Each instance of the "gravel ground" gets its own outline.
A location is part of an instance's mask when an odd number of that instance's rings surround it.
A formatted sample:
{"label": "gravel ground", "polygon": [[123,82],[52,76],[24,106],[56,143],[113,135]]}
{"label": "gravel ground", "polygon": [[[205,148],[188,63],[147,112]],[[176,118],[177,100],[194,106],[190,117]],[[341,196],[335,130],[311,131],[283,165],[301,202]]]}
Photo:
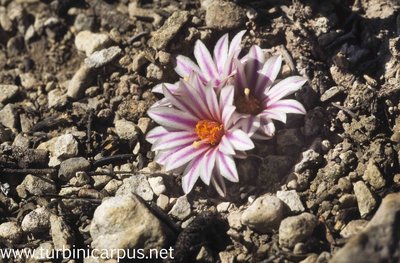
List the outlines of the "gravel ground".
{"label": "gravel ground", "polygon": [[[396,0],[277,1],[169,0],[78,0],[0,0],[0,249],[60,249],[64,248],[105,249],[174,248],[174,258],[164,262],[293,262],[314,263],[400,262],[400,166],[400,2]],[[154,154],[145,139],[146,132],[156,125],[146,115],[147,109],[160,98],[150,91],[155,84],[179,80],[173,69],[176,55],[192,56],[195,41],[201,39],[210,49],[226,31],[232,35],[244,29],[246,33],[242,45],[246,52],[253,43],[261,46],[267,55],[282,54],[284,63],[280,76],[301,75],[308,79],[307,84],[293,96],[307,108],[307,116],[289,115],[287,125],[277,124],[277,134],[272,140],[259,142],[248,158],[237,162],[241,182],[227,185],[227,196],[223,199],[212,189],[199,182],[189,195],[183,195],[180,177],[167,173],[153,161]],[[114,259],[80,258],[56,262],[118,262]],[[0,262],[44,262],[36,259],[0,258]]]}

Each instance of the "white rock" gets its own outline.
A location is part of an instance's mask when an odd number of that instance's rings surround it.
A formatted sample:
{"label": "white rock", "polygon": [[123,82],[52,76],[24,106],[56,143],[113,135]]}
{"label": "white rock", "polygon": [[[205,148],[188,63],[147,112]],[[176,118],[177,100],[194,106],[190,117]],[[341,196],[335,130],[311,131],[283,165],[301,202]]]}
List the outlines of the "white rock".
{"label": "white rock", "polygon": [[191,209],[190,204],[187,199],[186,195],[178,198],[173,206],[170,211],[169,214],[175,218],[180,219],[178,220],[183,220],[189,216],[191,212]]}
{"label": "white rock", "polygon": [[288,191],[278,191],[277,193],[277,197],[285,203],[290,209],[293,213],[303,212],[305,209],[302,203],[298,194],[295,190],[292,190]]}
{"label": "white rock", "polygon": [[367,220],[359,219],[357,220],[353,220],[348,223],[340,232],[340,235],[344,238],[349,238],[359,233],[363,230],[364,230],[368,223],[368,221]]}
{"label": "white rock", "polygon": [[3,239],[12,244],[19,242],[22,236],[23,231],[22,230],[20,226],[15,222],[6,222],[1,224],[0,225],[0,239]]}
{"label": "white rock", "polygon": [[312,233],[317,225],[318,221],[316,217],[312,214],[308,213],[303,213],[299,215],[286,218],[281,222],[279,229],[279,244],[283,247],[289,248],[293,248],[298,242],[302,242],[306,240]]}
{"label": "white rock", "polygon": [[21,227],[24,232],[33,233],[39,233],[45,231],[47,231],[50,227],[50,211],[44,207],[40,207],[36,209],[27,214],[23,219],[21,223]]}
{"label": "white rock", "polygon": [[166,211],[168,209],[169,205],[169,197],[163,194],[160,194],[158,198],[157,199],[157,206],[161,208],[162,210]]}
{"label": "white rock", "polygon": [[224,212],[228,211],[229,207],[232,204],[229,202],[223,202],[219,203],[216,207],[217,211],[220,212]]}
{"label": "white rock", "polygon": [[129,140],[134,139],[138,134],[138,130],[137,125],[132,122],[122,119],[120,120],[115,121],[115,127],[117,135],[122,139]]}
{"label": "white rock", "polygon": [[239,230],[242,226],[241,220],[242,212],[240,211],[231,211],[227,217],[229,226],[234,229]]}
{"label": "white rock", "polygon": [[71,248],[73,243],[74,243],[74,238],[72,230],[70,228],[65,222],[62,217],[55,215],[51,215],[50,217],[50,221],[51,231],[50,231],[55,250],[56,249],[69,249]]}
{"label": "white rock", "polygon": [[151,201],[153,198],[153,192],[150,186],[146,176],[142,174],[135,174],[133,175],[132,175],[128,178],[124,179],[123,182],[122,186],[117,190],[116,195],[117,196],[125,195],[136,194],[143,198],[146,201]]}
{"label": "white rock", "polygon": [[75,45],[78,50],[86,53],[86,56],[90,56],[92,53],[96,51],[107,47],[111,44],[111,40],[108,35],[99,33],[94,33],[85,30],[78,33],[75,38]]}
{"label": "white rock", "polygon": [[377,203],[374,197],[369,189],[365,184],[363,181],[357,181],[353,186],[357,201],[361,217],[366,217],[369,213],[373,211],[377,204]]}
{"label": "white rock", "polygon": [[160,176],[156,177],[152,177],[148,178],[149,183],[155,195],[156,194],[158,196],[161,194],[165,193],[166,189],[165,185],[164,184],[163,178]]}
{"label": "white rock", "polygon": [[4,103],[10,100],[16,96],[18,94],[19,90],[18,86],[14,85],[12,85],[0,84],[0,103]]}

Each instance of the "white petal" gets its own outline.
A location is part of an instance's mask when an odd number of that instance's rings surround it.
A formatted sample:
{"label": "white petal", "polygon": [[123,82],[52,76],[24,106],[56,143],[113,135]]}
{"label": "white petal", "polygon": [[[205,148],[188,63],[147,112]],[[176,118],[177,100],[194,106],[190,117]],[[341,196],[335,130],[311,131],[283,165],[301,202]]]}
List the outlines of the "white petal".
{"label": "white petal", "polygon": [[198,135],[196,133],[184,131],[172,132],[172,131],[155,141],[152,147],[152,151],[163,150],[173,148],[191,143],[192,143],[198,139]]}
{"label": "white petal", "polygon": [[254,144],[249,137],[248,134],[241,130],[236,130],[232,131],[228,131],[226,134],[227,139],[228,139],[235,149],[235,150],[244,151],[249,150],[254,148]]}
{"label": "white petal", "polygon": [[202,167],[201,169],[200,176],[203,182],[207,185],[209,185],[212,176],[213,170],[215,166],[217,150],[217,147],[214,147],[207,151],[203,159]]}
{"label": "white petal", "polygon": [[281,81],[275,85],[265,94],[268,98],[268,103],[272,103],[281,99],[282,98],[295,92],[301,88],[307,80],[307,79],[304,78],[299,76],[293,76],[285,79]]}
{"label": "white petal", "polygon": [[192,189],[198,179],[200,175],[202,159],[201,157],[197,157],[197,158],[190,162],[186,168],[183,174],[182,183],[183,190],[185,194],[188,194]]}
{"label": "white petal", "polygon": [[161,138],[171,132],[169,131],[163,127],[162,126],[158,126],[148,132],[146,136],[146,140],[150,143],[152,144],[157,140]]}
{"label": "white petal", "polygon": [[225,155],[224,153],[218,152],[217,154],[217,158],[218,168],[222,176],[232,182],[238,182],[239,180],[235,162],[234,163],[233,157],[229,155]]}
{"label": "white petal", "polygon": [[285,99],[287,100],[279,100],[269,105],[268,104],[268,109],[271,110],[275,110],[286,113],[306,114],[306,111],[303,105],[299,102],[295,100],[289,99]]}
{"label": "white petal", "polygon": [[217,77],[218,73],[213,60],[210,53],[204,44],[199,40],[197,40],[194,49],[194,55],[196,59],[201,70],[201,72],[206,78],[209,81]]}
{"label": "white petal", "polygon": [[229,41],[228,34],[226,33],[219,39],[215,46],[214,51],[214,61],[217,66],[217,69],[219,73],[222,73],[223,69],[224,69],[225,63],[228,57],[228,43]]}
{"label": "white petal", "polygon": [[247,32],[244,30],[242,30],[234,36],[231,42],[229,47],[229,51],[228,54],[231,55],[235,53],[237,53],[238,56],[241,49],[241,43],[243,35]]}
{"label": "white petal", "polygon": [[180,75],[183,78],[188,77],[193,71],[199,73],[200,73],[200,68],[189,58],[185,56],[179,55],[178,55],[176,59],[176,63],[175,70],[179,76]]}
{"label": "white petal", "polygon": [[152,119],[161,125],[175,130],[184,130],[193,131],[196,125],[198,120],[193,116],[187,113],[173,108],[167,107],[158,107],[154,108],[150,108],[147,113]]}
{"label": "white petal", "polygon": [[231,154],[231,155],[235,154],[235,150],[234,150],[233,146],[227,137],[224,135],[221,139],[221,140],[218,146],[219,151],[220,151],[226,154]]}
{"label": "white petal", "polygon": [[220,172],[214,172],[213,176],[211,178],[211,182],[214,187],[219,195],[223,197],[225,197],[226,193],[226,188],[225,183],[222,177],[219,173]]}
{"label": "white petal", "polygon": [[179,167],[186,164],[193,159],[207,151],[210,147],[209,145],[203,144],[196,148],[192,145],[189,145],[171,154],[165,166],[166,171],[169,171]]}
{"label": "white petal", "polygon": [[280,71],[282,63],[282,58],[279,54],[278,56],[274,56],[268,59],[261,70],[259,72],[259,77],[257,81],[256,88],[256,94],[260,93],[261,92],[270,86],[274,82]]}

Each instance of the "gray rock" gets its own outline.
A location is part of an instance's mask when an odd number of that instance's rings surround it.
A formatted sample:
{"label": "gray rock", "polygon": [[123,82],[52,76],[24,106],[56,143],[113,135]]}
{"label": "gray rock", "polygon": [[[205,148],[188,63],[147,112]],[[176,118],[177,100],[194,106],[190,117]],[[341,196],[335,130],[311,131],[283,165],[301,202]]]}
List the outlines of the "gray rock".
{"label": "gray rock", "polygon": [[302,153],[302,160],[298,163],[295,166],[295,172],[299,173],[304,171],[306,169],[312,168],[316,166],[321,162],[321,158],[320,154],[316,152],[312,149],[311,149]]}
{"label": "gray rock", "polygon": [[185,25],[189,18],[189,11],[175,11],[166,21],[161,28],[154,32],[150,41],[149,40],[149,45],[155,49],[159,50],[161,49],[165,49],[171,40],[177,35],[181,28]]}
{"label": "gray rock", "polygon": [[76,172],[81,171],[87,171],[90,167],[90,162],[84,158],[82,157],[73,157],[75,158],[70,158],[62,162],[61,161],[60,168],[58,173],[58,177],[63,181],[68,181],[75,176]]}
{"label": "gray rock", "polygon": [[169,197],[163,194],[160,194],[159,197],[158,197],[156,202],[158,207],[159,207],[163,210],[166,211],[168,209],[169,205]]}
{"label": "gray rock", "polygon": [[166,188],[164,184],[163,177],[159,176],[155,177],[152,177],[148,178],[148,181],[155,195],[156,194],[158,196],[166,191]]}
{"label": "gray rock", "polygon": [[227,218],[229,226],[234,229],[239,230],[242,226],[241,220],[242,212],[243,211],[237,211],[235,210],[230,212]]}
{"label": "gray rock", "polygon": [[111,195],[115,195],[115,194],[118,189],[122,184],[122,182],[116,179],[112,179],[105,185],[104,189],[107,193]]}
{"label": "gray rock", "polygon": [[321,96],[320,100],[323,102],[327,101],[333,98],[338,96],[339,95],[343,94],[345,88],[341,86],[334,86],[324,92]]}
{"label": "gray rock", "polygon": [[75,157],[78,153],[78,143],[72,134],[67,134],[57,137],[57,139],[54,145],[54,156],[58,158],[60,160],[64,160],[68,158]]}
{"label": "gray rock", "polygon": [[110,198],[106,200],[95,210],[90,228],[90,233],[93,240],[92,247],[98,249],[136,249],[143,248],[147,253],[150,248],[155,249],[161,249],[166,245],[171,231],[157,219],[150,211],[147,207],[138,197],[131,195],[123,195]]}
{"label": "gray rock", "polygon": [[51,215],[50,217],[51,235],[55,250],[56,249],[70,249],[74,243],[74,236],[72,231],[70,228],[63,219],[62,217],[55,215]]}
{"label": "gray rock", "polygon": [[150,79],[157,80],[162,80],[163,78],[164,73],[161,67],[155,64],[151,63],[151,64],[147,66],[146,70],[146,77]]}
{"label": "gray rock", "polygon": [[86,56],[90,56],[93,52],[106,48],[111,44],[111,40],[108,35],[100,33],[93,33],[89,31],[81,31],[76,35],[75,40],[75,45],[78,50],[86,53]]}
{"label": "gray rock", "polygon": [[146,201],[151,201],[153,198],[153,192],[149,184],[146,176],[142,174],[134,174],[128,178],[123,180],[123,183],[121,187],[117,190],[116,195],[117,196],[125,195],[136,194],[143,198]]}
{"label": "gray rock", "polygon": [[56,192],[56,188],[55,184],[51,179],[47,178],[39,177],[29,174],[28,174],[19,186],[17,186],[17,191],[18,195],[22,198],[26,198],[27,196],[27,192],[33,195],[41,196],[47,194],[55,194]]}
{"label": "gray rock", "polygon": [[124,120],[126,119],[123,119],[115,121],[115,127],[117,135],[122,139],[129,140],[135,139],[138,135],[138,128],[136,124],[130,121]]}
{"label": "gray rock", "polygon": [[60,90],[58,89],[52,89],[48,94],[48,107],[51,108],[58,108],[62,107],[66,105],[68,101],[67,99],[67,95]]}
{"label": "gray rock", "polygon": [[283,217],[284,208],[284,204],[278,197],[268,195],[264,195],[256,199],[243,213],[241,217],[241,221],[243,225],[246,225],[255,230],[262,233],[271,232],[275,229],[278,229],[280,223]]}
{"label": "gray rock", "polygon": [[316,217],[312,214],[308,213],[303,213],[299,215],[286,218],[281,222],[279,229],[279,243],[282,247],[289,248],[293,248],[296,244],[296,243],[305,241],[309,237],[310,237],[314,229],[317,225],[318,221]]}
{"label": "gray rock", "polygon": [[363,181],[358,181],[353,185],[355,195],[356,195],[358,205],[361,217],[366,217],[369,213],[373,211],[377,204],[377,203],[374,197],[369,189],[365,184]]}
{"label": "gray rock", "polygon": [[190,204],[187,199],[186,195],[179,197],[176,201],[176,202],[171,209],[169,213],[171,216],[179,220],[183,220],[187,218],[191,213],[191,208]]}
{"label": "gray rock", "polygon": [[359,219],[357,220],[353,220],[348,223],[340,232],[340,235],[344,238],[349,238],[355,235],[360,233],[361,231],[365,229],[368,223],[368,221],[367,220]]}
{"label": "gray rock", "polygon": [[281,200],[289,207],[291,211],[295,213],[302,212],[305,210],[304,206],[302,203],[298,194],[295,190],[291,190],[287,191],[278,191],[277,193],[277,197]]}
{"label": "gray rock", "polygon": [[384,187],[386,183],[385,179],[381,173],[379,169],[373,162],[374,161],[370,161],[367,166],[362,178],[367,182],[374,188],[376,189],[380,189]]}
{"label": "gray rock", "polygon": [[0,224],[0,240],[5,240],[10,243],[13,244],[18,243],[22,237],[23,236],[23,232],[20,226],[15,222],[7,222]]}
{"label": "gray rock", "polygon": [[1,124],[8,128],[12,129],[17,128],[18,122],[18,117],[15,105],[10,103],[0,110],[0,124]]}
{"label": "gray rock", "polygon": [[383,200],[379,208],[365,229],[360,233],[349,240],[343,248],[339,249],[330,261],[330,263],[375,263],[398,262],[400,258],[400,237],[399,233],[400,217],[398,216],[400,212],[400,193],[394,193],[386,196]]}
{"label": "gray rock", "polygon": [[206,11],[205,21],[207,26],[215,29],[222,30],[230,30],[235,29],[245,24],[246,18],[246,14],[245,10],[241,7],[232,2],[224,1],[220,0],[216,0],[211,2],[211,4],[207,6]]}
{"label": "gray rock", "polygon": [[[107,175],[94,175],[96,176],[92,176],[92,178],[94,182],[93,187],[96,189],[100,189],[104,187],[104,186],[113,178]],[[121,183],[122,185],[122,182]]]}
{"label": "gray rock", "polygon": [[81,99],[84,95],[86,90],[90,85],[93,80],[93,74],[95,73],[95,69],[93,69],[89,67],[85,64],[83,64],[74,75],[70,81],[69,82],[67,92],[67,96],[72,99],[75,100]]}
{"label": "gray rock", "polygon": [[40,207],[36,209],[27,214],[23,219],[21,223],[21,227],[24,232],[31,233],[38,233],[46,231],[50,228],[50,211],[44,207]]}
{"label": "gray rock", "polygon": [[7,102],[11,100],[18,95],[19,91],[19,90],[18,86],[14,85],[12,85],[0,84],[0,104],[4,104]]}
{"label": "gray rock", "polygon": [[95,18],[92,16],[87,16],[86,14],[80,13],[76,16],[74,23],[74,26],[77,31],[82,31],[86,30],[90,31],[93,29],[95,22]]}
{"label": "gray rock", "polygon": [[23,133],[19,133],[15,138],[12,145],[16,147],[17,147],[26,148],[24,149],[30,148],[30,146],[31,138],[27,135]]}
{"label": "gray rock", "polygon": [[85,64],[90,68],[96,69],[101,67],[111,62],[117,58],[118,57],[119,57],[122,51],[120,47],[116,46],[113,46],[106,49],[104,49],[95,52],[85,59]]}

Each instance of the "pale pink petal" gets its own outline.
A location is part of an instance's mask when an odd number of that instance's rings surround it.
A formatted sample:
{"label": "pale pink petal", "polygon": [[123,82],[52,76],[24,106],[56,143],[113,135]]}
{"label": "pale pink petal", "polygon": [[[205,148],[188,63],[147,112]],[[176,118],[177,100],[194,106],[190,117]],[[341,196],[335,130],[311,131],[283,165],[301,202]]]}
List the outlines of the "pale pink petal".
{"label": "pale pink petal", "polygon": [[245,30],[241,30],[243,31],[238,32],[233,38],[230,44],[228,54],[229,55],[237,54],[237,56],[239,55],[241,48],[241,43],[243,35],[247,32]]}
{"label": "pale pink petal", "polygon": [[295,100],[291,99],[287,99],[283,100],[279,100],[273,103],[268,105],[268,109],[271,110],[275,110],[286,113],[306,114],[306,111],[303,105],[299,102]]}
{"label": "pale pink petal", "polygon": [[[189,104],[188,107],[190,107],[192,111],[194,111],[199,118],[204,119],[210,119],[211,115],[206,101],[199,99],[199,92],[205,92],[204,89],[206,89],[202,83],[200,86],[190,86],[188,82],[182,81],[181,80],[180,86],[180,90],[179,90],[182,94],[182,96],[187,99],[186,100],[183,104]],[[191,82],[189,83],[192,84],[196,85],[199,83],[195,83]]]}
{"label": "pale pink petal", "polygon": [[268,98],[268,102],[269,104],[279,100],[282,98],[295,92],[301,88],[307,80],[307,79],[304,78],[299,76],[293,76],[285,79],[279,82],[275,85],[265,94]]}
{"label": "pale pink petal", "polygon": [[[175,95],[171,93],[171,91],[164,86],[163,89],[163,93],[167,101],[171,103],[174,106],[183,111],[185,111],[193,115],[193,114],[196,115],[195,113],[189,105],[187,105],[188,103],[191,104],[191,101],[184,100]],[[199,117],[198,114],[197,117]]]}
{"label": "pale pink petal", "polygon": [[260,74],[258,72],[261,68],[264,61],[264,55],[262,51],[258,46],[254,45],[255,46],[252,46],[249,52],[247,61],[245,65],[245,69],[247,81],[247,87],[252,89],[253,91],[253,95],[256,94],[254,88],[255,88]]}
{"label": "pale pink petal", "polygon": [[263,67],[258,73],[259,73],[259,77],[257,81],[256,87],[255,94],[259,94],[263,92],[266,89],[270,87],[275,80],[279,73],[281,68],[282,62],[282,58],[279,54],[278,56],[274,56],[268,59],[265,63]]}
{"label": "pale pink petal", "polygon": [[232,182],[238,182],[239,180],[235,162],[234,163],[233,157],[229,155],[225,155],[224,153],[218,151],[217,156],[217,162],[220,173],[223,177]]}
{"label": "pale pink petal", "polygon": [[260,114],[261,119],[266,118],[274,119],[280,121],[284,123],[286,123],[286,119],[287,119],[286,113],[274,110],[267,110],[269,109],[265,110],[261,113]]}
{"label": "pale pink petal", "polygon": [[233,146],[235,150],[244,151],[249,150],[254,148],[254,144],[249,137],[248,134],[241,130],[237,129],[238,130],[228,131],[226,133],[226,135],[225,135],[230,142]]}
{"label": "pale pink petal", "polygon": [[273,136],[275,135],[275,126],[272,120],[266,117],[261,119],[261,127],[260,127],[262,131],[268,138],[269,139]]}
{"label": "pale pink petal", "polygon": [[226,136],[225,134],[221,139],[221,140],[218,146],[219,151],[220,151],[226,154],[231,154],[231,155],[235,154],[235,150],[234,150],[233,146],[229,140]]}
{"label": "pale pink petal", "polygon": [[175,93],[178,88],[178,82],[173,84],[167,83],[162,83],[157,85],[153,87],[152,92],[154,93],[158,93],[163,94],[163,86],[165,86],[171,93]]}
{"label": "pale pink petal", "polygon": [[179,75],[183,78],[188,77],[192,72],[196,72],[200,74],[201,74],[200,69],[191,59],[187,57],[182,55],[178,55],[176,59],[176,63],[175,70],[178,75]]}
{"label": "pale pink petal", "polygon": [[206,102],[208,106],[208,108],[213,118],[211,119],[216,120],[220,120],[221,118],[221,114],[220,109],[218,103],[217,96],[215,92],[214,88],[207,86],[203,88],[206,94]]}
{"label": "pale pink petal", "polygon": [[151,108],[146,112],[152,119],[162,126],[170,128],[174,130],[184,130],[193,131],[197,123],[198,119],[191,115],[187,113],[173,108],[167,107],[157,107],[155,108]]}
{"label": "pale pink petal", "polygon": [[159,126],[149,131],[146,136],[146,140],[150,143],[152,144],[157,140],[161,138],[171,132],[169,131],[163,127],[161,126]]}
{"label": "pale pink petal", "polygon": [[227,60],[228,56],[228,43],[229,41],[228,34],[224,34],[218,41],[215,46],[214,51],[214,61],[217,66],[217,69],[220,74],[221,74],[224,68],[226,60]]}
{"label": "pale pink petal", "polygon": [[183,174],[182,183],[182,187],[185,194],[188,194],[192,189],[198,179],[200,175],[202,159],[202,156],[199,156],[189,163],[186,168]]}
{"label": "pale pink petal", "polygon": [[208,81],[213,79],[217,77],[218,73],[213,60],[210,53],[204,44],[199,40],[197,40],[194,49],[194,55],[197,61],[202,73],[204,76]]}
{"label": "pale pink petal", "polygon": [[222,177],[219,173],[220,172],[214,172],[212,177],[211,178],[211,182],[214,187],[219,195],[223,197],[225,197],[226,193],[226,188],[225,183]]}
{"label": "pale pink petal", "polygon": [[165,166],[166,171],[169,171],[179,167],[186,164],[193,159],[207,151],[210,147],[208,144],[203,144],[198,147],[194,147],[193,145],[189,145],[171,154]]}
{"label": "pale pink petal", "polygon": [[236,118],[232,117],[234,112],[235,112],[236,108],[235,106],[228,105],[223,108],[222,111],[222,122],[226,130],[227,129],[231,127],[235,120],[235,119]]}
{"label": "pale pink petal", "polygon": [[239,93],[243,92],[244,89],[249,88],[250,88],[247,81],[246,74],[244,66],[240,61],[236,60],[235,63],[235,64],[237,68],[237,72],[235,76],[236,78],[236,83],[235,88],[236,88],[235,92],[239,92]]}
{"label": "pale pink petal", "polygon": [[251,137],[259,128],[260,126],[260,117],[258,116],[250,115],[245,117],[244,117],[237,122],[237,126],[241,127],[242,130]]}
{"label": "pale pink petal", "polygon": [[158,140],[153,143],[152,147],[152,151],[163,150],[169,149],[172,148],[190,143],[192,143],[198,139],[198,135],[194,132],[182,131],[172,132],[172,131],[162,137]]}
{"label": "pale pink petal", "polygon": [[220,110],[222,110],[225,106],[229,105],[233,105],[234,95],[234,86],[230,85],[222,88],[220,92],[220,96],[219,100]]}
{"label": "pale pink petal", "polygon": [[151,106],[150,108],[167,107],[171,106],[171,105],[170,101],[165,98],[163,98],[157,101],[152,105]]}
{"label": "pale pink petal", "polygon": [[214,148],[209,149],[204,156],[203,160],[202,169],[200,173],[200,176],[203,182],[207,185],[211,184],[210,183],[211,178],[213,170],[215,166],[216,159],[217,147],[212,147]]}

